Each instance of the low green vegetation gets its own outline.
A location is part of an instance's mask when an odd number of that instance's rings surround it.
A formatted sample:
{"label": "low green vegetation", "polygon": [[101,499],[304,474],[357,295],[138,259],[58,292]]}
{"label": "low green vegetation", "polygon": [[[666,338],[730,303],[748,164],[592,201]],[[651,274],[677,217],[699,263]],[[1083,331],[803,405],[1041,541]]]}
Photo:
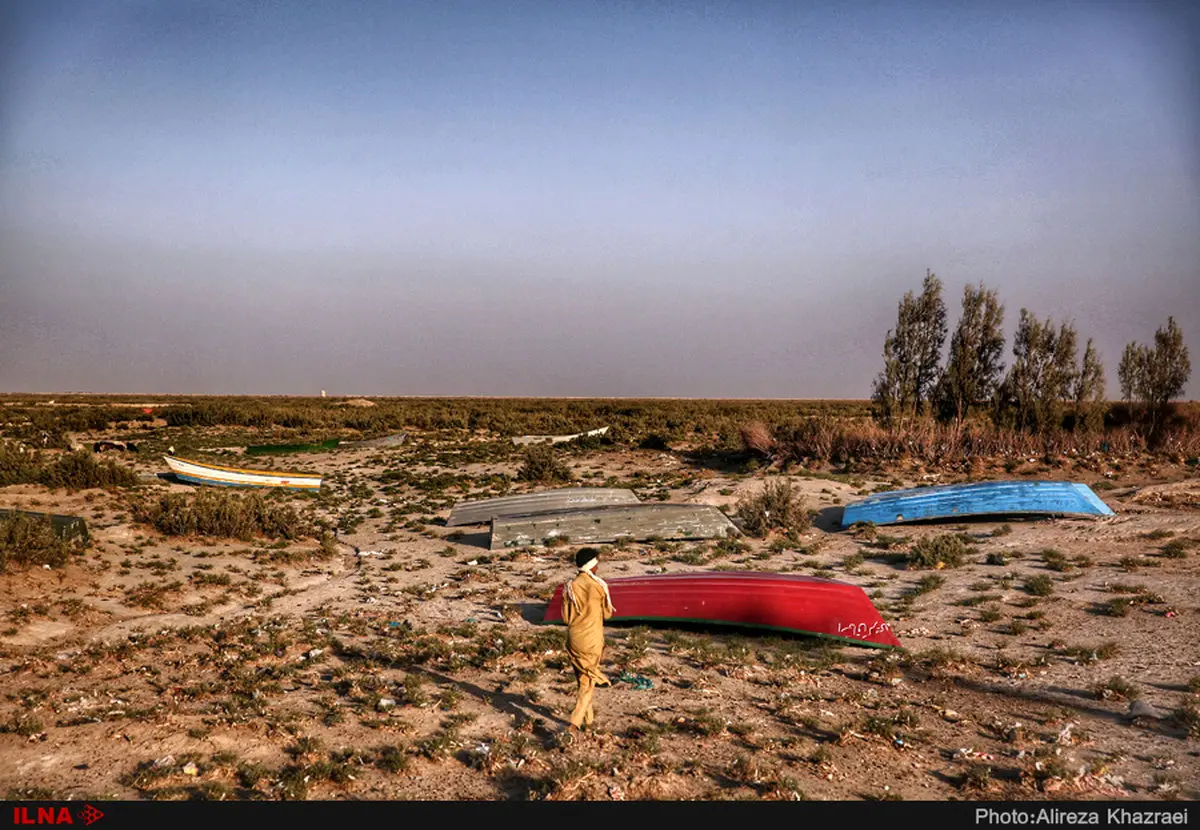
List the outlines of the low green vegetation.
{"label": "low green vegetation", "polygon": [[924,537],[913,545],[907,556],[908,567],[913,569],[954,568],[963,566],[966,557],[975,551],[960,534],[949,533],[933,537]]}
{"label": "low green vegetation", "polygon": [[60,567],[66,563],[72,554],[81,550],[84,544],[82,540],[66,541],[56,533],[49,519],[27,516],[20,513],[0,517],[0,572],[4,572],[9,565]]}
{"label": "low green vegetation", "polygon": [[130,469],[110,460],[98,460],[89,452],[73,452],[52,455],[28,450],[14,442],[0,441],[0,486],[19,484],[39,484],[52,489],[82,490],[96,488],[112,489],[134,487],[139,483],[137,475]]}
{"label": "low green vegetation", "polygon": [[201,536],[213,538],[231,538],[248,541],[258,537],[293,540],[313,536],[317,532],[314,524],[303,516],[290,504],[276,502],[259,493],[239,495],[222,491],[201,490],[193,494],[168,494],[134,503],[133,514],[135,521],[150,525],[167,536]]}
{"label": "low green vegetation", "polygon": [[756,493],[744,496],[737,503],[736,514],[745,532],[753,536],[764,537],[774,529],[793,535],[808,529],[811,522],[805,505],[797,487],[785,480],[772,479],[765,482],[762,489]]}

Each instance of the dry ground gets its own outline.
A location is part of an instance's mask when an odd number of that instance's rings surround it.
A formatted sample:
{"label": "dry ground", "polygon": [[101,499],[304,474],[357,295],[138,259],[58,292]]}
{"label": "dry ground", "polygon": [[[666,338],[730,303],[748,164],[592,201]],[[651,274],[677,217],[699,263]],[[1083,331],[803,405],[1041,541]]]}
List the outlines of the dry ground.
{"label": "dry ground", "polygon": [[[567,741],[556,734],[572,704],[572,679],[562,651],[562,630],[537,624],[554,586],[570,575],[570,548],[490,552],[484,527],[453,531],[441,524],[457,497],[488,495],[489,474],[516,472],[514,460],[446,462],[456,445],[417,434],[407,447],[245,460],[245,465],[323,471],[334,495],[315,509],[343,525],[338,556],[320,558],[315,541],[290,544],[169,538],[131,522],[125,494],[0,488],[0,505],[83,515],[93,531],[93,546],[64,569],[0,573],[0,787],[11,797],[75,798],[644,799],[1195,799],[1200,791],[1200,545],[1200,484],[1193,465],[1045,467],[1036,460],[985,477],[1071,477],[1093,483],[1116,517],[881,529],[875,535],[838,529],[838,506],[872,490],[951,479],[913,468],[872,475],[790,475],[819,518],[798,540],[748,540],[745,548],[697,543],[631,545],[604,556],[607,576],[721,567],[795,571],[850,581],[866,588],[906,645],[903,653],[831,645],[810,639],[665,628],[610,628],[606,661],[613,677],[646,677],[652,689],[621,681],[596,694],[600,731]],[[581,484],[616,479],[648,497],[726,505],[761,487],[766,474],[697,463],[682,453],[608,449],[568,457]],[[920,537],[967,533],[973,547],[962,567],[911,571],[892,558]],[[148,477],[141,491],[191,491],[152,476],[166,470],[156,455],[124,456]],[[418,489],[420,479],[448,471],[473,477],[441,491]],[[1134,697],[1157,710],[1136,720],[1126,714]],[[414,475],[384,480],[386,470]]]}

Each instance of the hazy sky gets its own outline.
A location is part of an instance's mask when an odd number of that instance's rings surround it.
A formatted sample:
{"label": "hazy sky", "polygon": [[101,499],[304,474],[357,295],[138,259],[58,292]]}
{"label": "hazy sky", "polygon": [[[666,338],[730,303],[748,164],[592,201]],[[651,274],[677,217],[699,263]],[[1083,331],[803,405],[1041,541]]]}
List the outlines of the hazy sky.
{"label": "hazy sky", "polygon": [[999,288],[1010,336],[1020,308],[1075,321],[1081,338],[1095,337],[1117,397],[1116,365],[1125,342],[1146,342],[1174,314],[1200,369],[1200,14],[1158,2],[663,2],[656,0],[481,2],[151,2],[7,0],[0,5],[0,391],[297,394],[781,397],[868,397],[898,300],[931,269],[944,279],[953,325],[966,282]]}

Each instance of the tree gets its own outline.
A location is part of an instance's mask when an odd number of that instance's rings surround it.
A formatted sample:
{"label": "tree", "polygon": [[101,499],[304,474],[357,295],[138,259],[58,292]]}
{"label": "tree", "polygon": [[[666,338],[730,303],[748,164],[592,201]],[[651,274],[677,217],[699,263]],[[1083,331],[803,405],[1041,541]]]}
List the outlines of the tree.
{"label": "tree", "polygon": [[915,373],[915,404],[919,412],[925,401],[932,401],[935,386],[939,378],[942,352],[947,332],[946,309],[942,296],[942,284],[939,278],[927,269],[921,294],[917,301],[913,326]]}
{"label": "tree", "polygon": [[1191,369],[1189,354],[1180,329],[1173,317],[1169,317],[1166,328],[1159,328],[1155,334],[1155,343],[1153,349],[1133,342],[1126,346],[1119,369],[1119,375],[1123,396],[1131,405],[1136,401],[1144,405],[1152,440],[1157,439],[1165,425],[1168,406],[1171,400],[1181,396],[1189,378]]}
{"label": "tree", "polygon": [[1003,366],[1001,359],[1004,347],[1003,323],[1004,307],[999,303],[996,291],[985,289],[981,283],[977,288],[969,285],[964,288],[961,315],[951,341],[948,363],[935,392],[940,419],[961,422],[966,418],[970,407],[993,397]]}
{"label": "tree", "polygon": [[1105,382],[1104,369],[1097,351],[1089,337],[1086,345],[1081,367],[1076,377],[1074,389],[1075,415],[1076,429],[1088,432],[1097,432],[1103,425],[1105,409],[1103,404],[1105,392]]}
{"label": "tree", "polygon": [[1135,401],[1139,399],[1145,387],[1144,373],[1146,362],[1145,348],[1138,343],[1128,343],[1124,349],[1118,369],[1118,377],[1121,389],[1122,398],[1129,407],[1132,414]]}
{"label": "tree", "polygon": [[872,398],[879,406],[883,420],[890,422],[919,414],[923,402],[930,400],[938,378],[941,353],[946,333],[946,316],[944,303],[941,298],[942,282],[927,270],[920,297],[915,297],[909,290],[899,302],[896,327],[887,332],[883,349],[884,368],[874,382]]}
{"label": "tree", "polygon": [[1015,427],[1035,431],[1043,431],[1062,425],[1062,402],[1074,399],[1075,386],[1079,372],[1076,368],[1077,336],[1073,324],[1063,322],[1056,332],[1052,319],[1042,321],[1023,307],[1014,340],[1014,362],[1001,388],[1000,405],[1002,414],[1011,414]]}

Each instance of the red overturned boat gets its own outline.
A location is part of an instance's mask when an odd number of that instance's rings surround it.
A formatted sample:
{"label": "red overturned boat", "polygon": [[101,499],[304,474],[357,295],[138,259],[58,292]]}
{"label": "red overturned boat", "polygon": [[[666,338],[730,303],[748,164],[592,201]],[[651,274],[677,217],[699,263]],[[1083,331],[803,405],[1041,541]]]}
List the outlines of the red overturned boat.
{"label": "red overturned boat", "polygon": [[[679,622],[728,625],[768,629],[829,638],[860,646],[901,648],[899,640],[860,587],[840,581],[797,575],[759,572],[711,571],[606,579],[616,612],[610,621]],[[544,623],[561,622],[561,584],[545,612]]]}

